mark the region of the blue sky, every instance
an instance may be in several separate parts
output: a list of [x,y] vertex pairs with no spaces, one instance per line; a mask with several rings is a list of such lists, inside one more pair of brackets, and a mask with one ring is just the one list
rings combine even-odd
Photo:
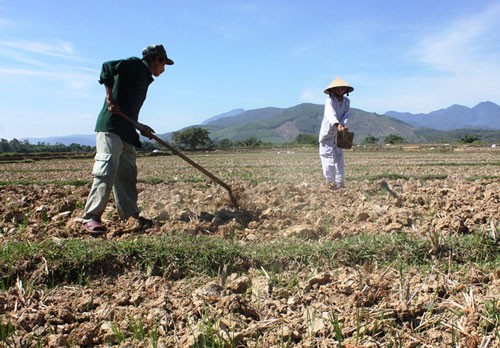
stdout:
[[0,0],[0,138],[42,137],[93,133],[95,120],[104,99],[104,88],[97,82],[102,62],[139,55],[146,45],[162,43],[175,63],[151,85],[139,119],[161,133],[174,131],[236,108],[291,107],[304,102],[324,104],[323,89],[338,75],[356,88],[350,96],[352,107],[381,114],[389,110],[425,113],[458,104],[470,107],[487,100],[500,104],[500,1],[444,0],[439,1],[369,0],[358,1],[282,0],[172,0],[139,2],[135,1]]

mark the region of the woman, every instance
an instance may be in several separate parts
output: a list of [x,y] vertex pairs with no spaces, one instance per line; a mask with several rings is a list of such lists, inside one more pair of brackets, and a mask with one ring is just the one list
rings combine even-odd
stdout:
[[340,78],[336,77],[323,92],[328,95],[325,105],[324,115],[319,134],[319,151],[324,175],[329,189],[333,190],[344,187],[344,161],[343,150],[336,145],[337,132],[343,130],[346,122],[349,117],[350,100],[343,95],[347,95],[355,89]]

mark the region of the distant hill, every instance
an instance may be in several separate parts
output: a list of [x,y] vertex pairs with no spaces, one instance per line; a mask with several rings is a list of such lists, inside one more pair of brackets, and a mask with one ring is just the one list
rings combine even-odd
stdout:
[[51,145],[60,144],[67,146],[73,144],[78,144],[88,146],[95,146],[96,142],[95,138],[95,134],[88,135],[77,135],[57,136],[42,138],[25,138],[20,140],[28,140],[30,144],[35,144],[42,143]]
[[500,106],[492,102],[482,102],[471,108],[459,105],[453,105],[445,109],[442,109],[425,114],[414,114],[401,112],[391,111],[386,112],[385,115],[398,119],[415,127],[422,127],[440,130],[473,129],[481,129],[500,130]]
[[[205,124],[202,126],[210,131],[210,137],[215,141],[226,138],[235,141],[244,140],[254,137],[265,142],[278,143],[292,142],[301,133],[318,135],[323,115],[324,105],[305,103],[289,108],[277,108],[271,107],[246,111],[236,116],[222,118]],[[352,108],[351,116],[347,125],[355,134],[354,142],[360,143],[369,135],[382,138],[390,134],[397,134],[410,142],[425,142],[425,137],[415,132],[415,128],[399,120]],[[171,133],[160,135],[165,139],[170,139]]]
[[230,117],[234,117],[246,111],[245,110],[240,108],[241,109],[235,109],[228,112],[211,117],[200,124],[203,125],[204,125],[222,118]]
[[[351,109],[351,116],[347,125],[355,134],[354,143],[362,143],[368,135],[377,138],[381,141],[390,134],[399,135],[409,143],[442,142],[456,142],[465,135],[476,134],[483,142],[500,142],[500,131],[492,130],[496,123],[491,121],[489,129],[484,126],[485,120],[495,120],[498,106],[490,102],[482,102],[472,109],[459,106],[452,106],[445,111],[439,110],[429,117],[438,117],[445,125],[454,125],[458,129],[450,131],[434,129],[428,125],[419,125],[411,124],[411,116],[409,121],[391,116],[394,112],[383,115],[368,112],[354,108]],[[210,137],[215,141],[226,138],[233,141],[244,140],[253,137],[266,142],[277,143],[291,142],[301,133],[317,135],[322,121],[324,105],[305,103],[288,108],[280,108],[270,107],[246,111],[233,117],[226,117],[204,123],[203,127],[210,131]],[[474,117],[470,117],[470,112],[474,112]],[[168,140],[171,134],[165,134]],[[394,114],[400,117],[400,112]]]
[[[210,130],[210,138],[215,141],[226,138],[233,141],[244,140],[254,137],[265,142],[278,143],[292,142],[301,133],[318,135],[323,117],[324,105],[305,103],[288,108],[279,108],[271,107],[246,111],[236,116],[220,118],[211,122],[204,123],[203,128]],[[410,142],[425,142],[425,137],[415,132],[416,128],[396,119],[352,108],[351,116],[347,125],[355,134],[354,141],[360,143],[370,135],[381,139],[390,134],[397,134]],[[170,140],[171,133],[160,135],[163,139]]]
[[[479,104],[472,108],[456,105],[426,114],[415,114],[390,111],[383,115],[352,108],[351,115],[347,125],[355,134],[354,142],[360,144],[369,136],[377,137],[381,141],[390,134],[398,135],[410,143],[441,142],[456,142],[464,136],[471,134],[478,135],[483,142],[500,142],[500,106],[494,103],[486,101]],[[244,140],[254,137],[265,142],[280,143],[293,142],[299,133],[318,135],[323,115],[323,105],[306,103],[287,108],[269,107],[251,110],[235,109],[228,112],[208,118],[200,125],[195,125],[184,128],[201,127],[209,129],[211,139],[216,141],[225,138],[235,141]],[[72,135],[59,137],[41,138],[27,138],[32,145],[41,142],[48,144],[54,144],[58,143],[66,145],[73,143],[95,146],[95,134],[90,135]],[[158,134],[158,137],[170,142],[172,133]]]

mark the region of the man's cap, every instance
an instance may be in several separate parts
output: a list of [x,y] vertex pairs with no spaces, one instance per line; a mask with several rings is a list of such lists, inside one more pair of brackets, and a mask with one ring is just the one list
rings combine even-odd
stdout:
[[355,89],[346,82],[340,78],[338,77],[336,77],[327,87],[324,91],[325,94],[329,94],[329,90],[330,90],[337,87],[344,87],[346,88],[346,92],[347,94],[352,92]]
[[144,48],[143,53],[142,51],[143,58],[161,58],[165,60],[167,65],[173,65],[174,61],[168,58],[166,51],[163,46],[164,45],[151,45]]

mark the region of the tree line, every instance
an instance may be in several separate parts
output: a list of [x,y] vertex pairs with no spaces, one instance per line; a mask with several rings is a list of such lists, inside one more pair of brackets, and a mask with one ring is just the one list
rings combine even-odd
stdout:
[[[265,142],[255,137],[250,137],[244,140],[239,140],[235,141],[225,138],[216,140],[212,140],[209,135],[209,130],[199,127],[194,127],[172,133],[172,145],[183,150],[214,149],[225,149],[237,147],[254,148],[276,145],[269,142]],[[59,144],[49,144],[42,142],[35,144],[30,144],[28,140],[21,141],[17,139],[8,140],[2,138],[0,141],[0,153],[42,153],[47,152],[58,153],[85,153],[95,151],[95,146],[84,145],[73,143],[69,145]],[[405,139],[398,135],[390,134],[382,139],[371,135],[367,136],[361,143],[363,145],[375,145],[380,143],[387,144],[401,144],[406,143]],[[316,134],[300,133],[290,145],[318,145],[318,138]],[[462,137],[458,142],[465,143],[475,143],[480,141],[480,137],[474,134],[470,134]],[[151,151],[161,148],[159,144],[149,141],[143,142],[141,151]]]
[[9,141],[9,140],[2,138],[0,141],[0,153],[35,153],[54,152],[58,153],[69,152],[75,152],[82,153],[95,151],[95,147],[91,146],[73,143],[69,145],[59,144],[48,144],[43,142],[39,142],[36,144],[32,144],[27,140],[23,140],[21,141],[15,138]]
[[209,136],[209,132],[206,128],[194,127],[172,133],[172,140],[175,146],[188,150],[205,149],[210,149],[240,147],[245,147],[254,148],[262,146],[271,146],[273,143],[265,142],[255,137],[250,137],[244,140],[235,141],[225,138],[213,141]]

